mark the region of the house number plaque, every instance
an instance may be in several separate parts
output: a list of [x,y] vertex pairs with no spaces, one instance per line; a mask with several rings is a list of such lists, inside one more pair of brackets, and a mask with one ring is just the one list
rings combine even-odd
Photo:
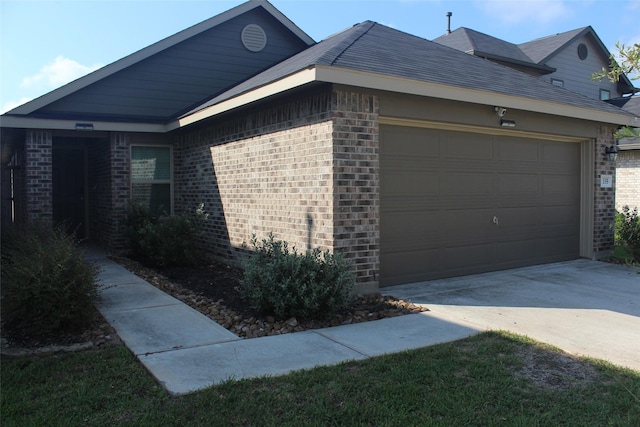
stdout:
[[613,179],[612,175],[601,175],[601,180],[600,184],[601,188],[612,188],[613,184]]

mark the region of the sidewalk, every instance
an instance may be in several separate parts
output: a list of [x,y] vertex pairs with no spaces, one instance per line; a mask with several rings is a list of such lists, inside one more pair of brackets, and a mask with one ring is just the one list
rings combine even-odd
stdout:
[[172,394],[179,395],[207,387],[227,380],[286,374],[292,371],[356,360],[457,340],[488,330],[507,330],[556,346],[572,354],[597,358],[640,371],[640,300],[640,277],[636,268],[580,259],[572,261],[385,288],[384,292],[417,304],[426,304],[432,311],[375,321],[262,338],[242,339],[200,313],[156,288],[101,254],[88,254],[86,258],[100,266],[99,281],[102,298],[99,309],[128,347],[159,382]]
[[198,390],[227,380],[286,374],[293,371],[372,357],[464,338],[479,332],[481,330],[438,319],[429,312],[375,321],[262,338],[242,339],[182,302],[166,294],[100,253],[89,251],[86,258],[100,267],[98,281],[102,298],[98,308],[105,318],[115,329],[122,340],[156,379],[172,394],[179,395]]

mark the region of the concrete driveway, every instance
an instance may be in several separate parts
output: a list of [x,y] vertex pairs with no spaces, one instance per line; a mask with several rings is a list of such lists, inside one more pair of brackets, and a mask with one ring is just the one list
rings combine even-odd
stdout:
[[481,330],[508,330],[558,347],[569,353],[602,359],[640,371],[640,269],[589,260],[577,260],[539,266],[383,288],[381,292],[429,306],[434,317],[459,325]]

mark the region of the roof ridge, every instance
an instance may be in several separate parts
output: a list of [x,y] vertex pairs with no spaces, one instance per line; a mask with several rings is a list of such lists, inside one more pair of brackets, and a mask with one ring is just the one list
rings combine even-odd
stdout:
[[517,44],[517,46],[519,46],[552,38],[565,35],[568,33],[573,33],[574,31],[577,35],[578,34],[583,31],[590,27],[591,26],[583,26],[585,27],[581,27],[574,29],[565,31],[541,37],[531,40]]
[[[375,22],[368,20],[355,25],[351,28],[354,32],[351,37],[340,43],[332,49],[331,49],[323,55],[323,59],[326,59],[330,65],[334,65],[337,60],[344,54],[347,49],[355,44],[359,39],[370,31],[377,23]],[[358,27],[354,31],[354,27]],[[340,34],[339,32],[336,36]]]

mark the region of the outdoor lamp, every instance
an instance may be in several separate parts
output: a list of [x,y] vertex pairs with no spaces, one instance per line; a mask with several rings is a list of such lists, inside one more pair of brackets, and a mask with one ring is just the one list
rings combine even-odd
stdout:
[[609,161],[615,161],[617,160],[618,150],[617,146],[613,145],[611,146],[607,146],[605,149],[605,153]]

